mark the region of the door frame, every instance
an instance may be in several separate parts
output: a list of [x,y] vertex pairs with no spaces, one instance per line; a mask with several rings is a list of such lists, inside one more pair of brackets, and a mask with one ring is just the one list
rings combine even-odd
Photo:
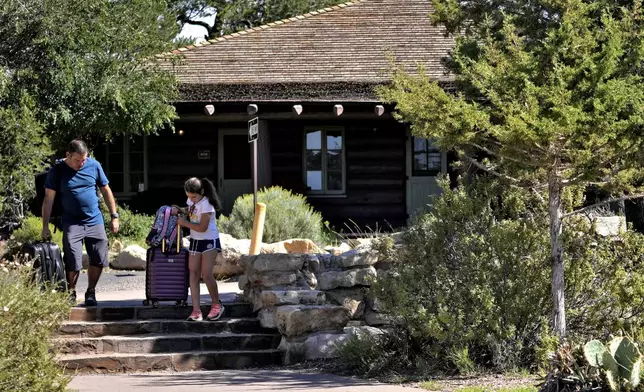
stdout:
[[[409,220],[412,216],[412,211],[410,211],[412,200],[411,201],[412,196],[411,187],[413,178],[436,178],[436,176],[413,176],[413,144],[412,146],[413,136],[408,128],[406,132],[407,137],[406,140],[406,181],[405,185],[406,201],[406,212]],[[447,153],[441,150],[441,174],[446,174],[448,170]]]

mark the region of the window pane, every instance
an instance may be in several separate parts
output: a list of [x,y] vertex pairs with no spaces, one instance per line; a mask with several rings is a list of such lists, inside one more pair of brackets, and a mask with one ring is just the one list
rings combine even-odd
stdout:
[[122,136],[118,136],[113,138],[111,143],[109,145],[109,149],[110,153],[115,152],[113,153],[123,152],[123,138]]
[[429,170],[441,170],[441,154],[439,153],[429,153],[428,156],[428,166]]
[[143,136],[135,136],[130,139],[129,143],[130,143],[129,149],[130,153],[134,152],[138,152],[142,153],[144,150]]
[[307,150],[306,155],[306,166],[307,170],[316,170],[321,171],[322,169],[321,150]]
[[322,172],[320,171],[307,171],[307,186],[310,188],[308,189],[314,191],[318,191],[322,190]]
[[110,187],[113,192],[123,192],[124,190],[124,178],[123,173],[110,173],[108,176],[109,183]]
[[333,171],[329,170],[327,173],[327,190],[330,191],[338,191],[342,190],[343,181],[342,180],[342,171]]
[[425,153],[415,153],[414,156],[413,169],[416,171],[424,171],[428,170],[427,154]]
[[428,140],[426,139],[421,138],[413,137],[413,146],[414,152],[423,152],[427,151]]
[[130,156],[130,171],[142,172],[144,169],[144,154],[142,153],[131,153]]
[[144,177],[143,173],[131,173],[130,176],[130,187],[129,191],[132,192],[138,192],[139,190],[139,184],[144,184]]
[[123,154],[121,153],[115,153],[110,150],[109,155],[109,166],[106,170],[110,173],[115,172],[123,172],[124,170],[124,161]]
[[328,150],[341,150],[343,145],[342,140],[342,132],[340,131],[327,131],[326,136],[327,134],[327,146],[326,146]]
[[322,147],[321,143],[322,139],[322,132],[320,131],[309,131],[311,132],[307,132],[306,139],[306,149],[309,150],[320,150]]
[[329,170],[342,171],[342,155],[341,150],[329,150],[331,151],[327,151],[327,169]]

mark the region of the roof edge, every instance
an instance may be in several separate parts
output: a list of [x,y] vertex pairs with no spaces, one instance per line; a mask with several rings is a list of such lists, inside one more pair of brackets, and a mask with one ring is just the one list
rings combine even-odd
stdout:
[[272,22],[262,25],[226,35],[199,43],[175,49],[171,51],[155,55],[159,58],[177,54],[207,46],[239,37],[256,32],[302,20],[305,20],[318,15],[338,11],[367,1],[369,0],[353,0],[347,2],[341,3],[334,6],[323,8],[300,15]]

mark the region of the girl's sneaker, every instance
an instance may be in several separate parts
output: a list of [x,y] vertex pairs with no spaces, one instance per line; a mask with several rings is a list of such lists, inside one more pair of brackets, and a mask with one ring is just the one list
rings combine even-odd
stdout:
[[209,313],[206,319],[209,321],[213,321],[217,320],[223,315],[225,307],[220,303],[216,303],[218,304],[213,304]]
[[204,319],[200,310],[193,310],[187,320],[190,321],[201,321]]

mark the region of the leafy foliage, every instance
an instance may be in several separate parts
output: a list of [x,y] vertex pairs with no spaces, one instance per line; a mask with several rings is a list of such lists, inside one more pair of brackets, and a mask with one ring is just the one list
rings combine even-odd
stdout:
[[165,2],[158,0],[137,0],[119,1],[93,0],[84,1],[62,0],[7,0],[0,5],[0,35],[4,38],[0,48],[0,68],[12,81],[16,90],[33,98],[35,118],[41,122],[56,146],[73,137],[100,138],[113,133],[150,133],[169,123],[176,115],[171,102],[177,97],[174,76],[160,70],[150,58],[169,49],[177,30],[174,18],[167,10]]
[[[44,134],[42,126],[35,117],[33,103],[28,96],[12,97],[15,92],[9,91],[11,83],[1,71],[0,74],[0,185],[0,231],[13,230],[27,214],[28,201],[35,195],[34,174],[42,169],[42,162],[51,152],[47,138]],[[3,103],[14,99],[18,102],[3,104]]]
[[53,335],[69,312],[69,301],[66,293],[56,292],[51,288],[41,291],[39,286],[32,283],[28,267],[23,269],[0,270],[0,332],[0,390],[8,392],[44,392],[65,391],[70,378],[64,374],[63,368],[58,365],[55,359],[56,349],[50,345]]
[[[8,245],[10,253],[14,255],[17,255],[23,245],[41,241],[42,219],[34,216],[29,216],[24,220],[23,220],[20,227],[13,232]],[[56,243],[61,249],[63,245],[62,240],[62,231],[58,230],[54,230],[53,224],[49,224],[52,235],[52,242]]]
[[101,207],[103,214],[105,227],[109,239],[127,239],[137,243],[143,243],[151,228],[155,217],[149,215],[136,213],[130,210],[127,206],[121,205],[117,205],[117,210],[119,214],[119,231],[115,234],[111,232],[109,228],[110,220],[110,215],[105,204],[102,201]]
[[[394,317],[401,318],[409,331],[410,344],[414,349],[414,355],[431,362],[441,363],[447,368],[470,372],[467,357],[477,366],[506,371],[537,367],[554,346],[548,330],[550,276],[546,268],[550,264],[548,224],[537,196],[514,188],[507,189],[496,183],[478,182],[450,190],[446,181],[442,181],[443,192],[432,204],[432,212],[421,217],[404,235],[406,246],[399,250],[393,272],[378,281],[372,290]],[[627,328],[637,329],[643,326],[641,294],[644,289],[644,267],[640,261],[644,248],[644,235],[626,232],[620,241],[595,235],[590,224],[580,219],[564,235],[567,280],[566,295],[570,301],[570,335],[578,339],[608,335]]]
[[[213,38],[244,29],[303,14],[307,12],[339,4],[343,0],[233,0],[169,0],[170,9],[177,15],[178,23],[199,25],[207,29],[206,38]],[[214,23],[210,24],[206,22],[198,21],[199,17],[214,17]]]
[[[295,194],[278,186],[265,188],[258,192],[257,201],[266,204],[266,215],[263,236],[263,242],[276,242],[293,238],[306,238],[319,242],[323,237],[323,226],[321,214],[313,209],[307,202],[304,196]],[[237,238],[250,238],[252,233],[254,215],[253,194],[248,194],[239,197],[235,202],[230,217],[220,216],[218,223],[221,231]]]
[[412,124],[413,135],[434,139],[441,148],[456,150],[463,162],[498,176],[507,183],[540,192],[548,189],[553,277],[552,281],[554,326],[560,336],[565,335],[566,325],[564,299],[563,258],[561,234],[564,207],[577,207],[579,202],[566,206],[562,196],[567,188],[582,189],[592,182],[616,193],[635,190],[642,180],[641,164],[644,151],[644,44],[644,14],[641,1],[527,0],[507,1],[432,0],[437,12],[433,16],[434,22],[445,26],[455,39],[455,46],[448,60],[448,70],[454,75],[457,93],[448,93],[421,71],[419,78],[397,70],[392,85],[379,90],[383,99],[397,104],[398,118]]

